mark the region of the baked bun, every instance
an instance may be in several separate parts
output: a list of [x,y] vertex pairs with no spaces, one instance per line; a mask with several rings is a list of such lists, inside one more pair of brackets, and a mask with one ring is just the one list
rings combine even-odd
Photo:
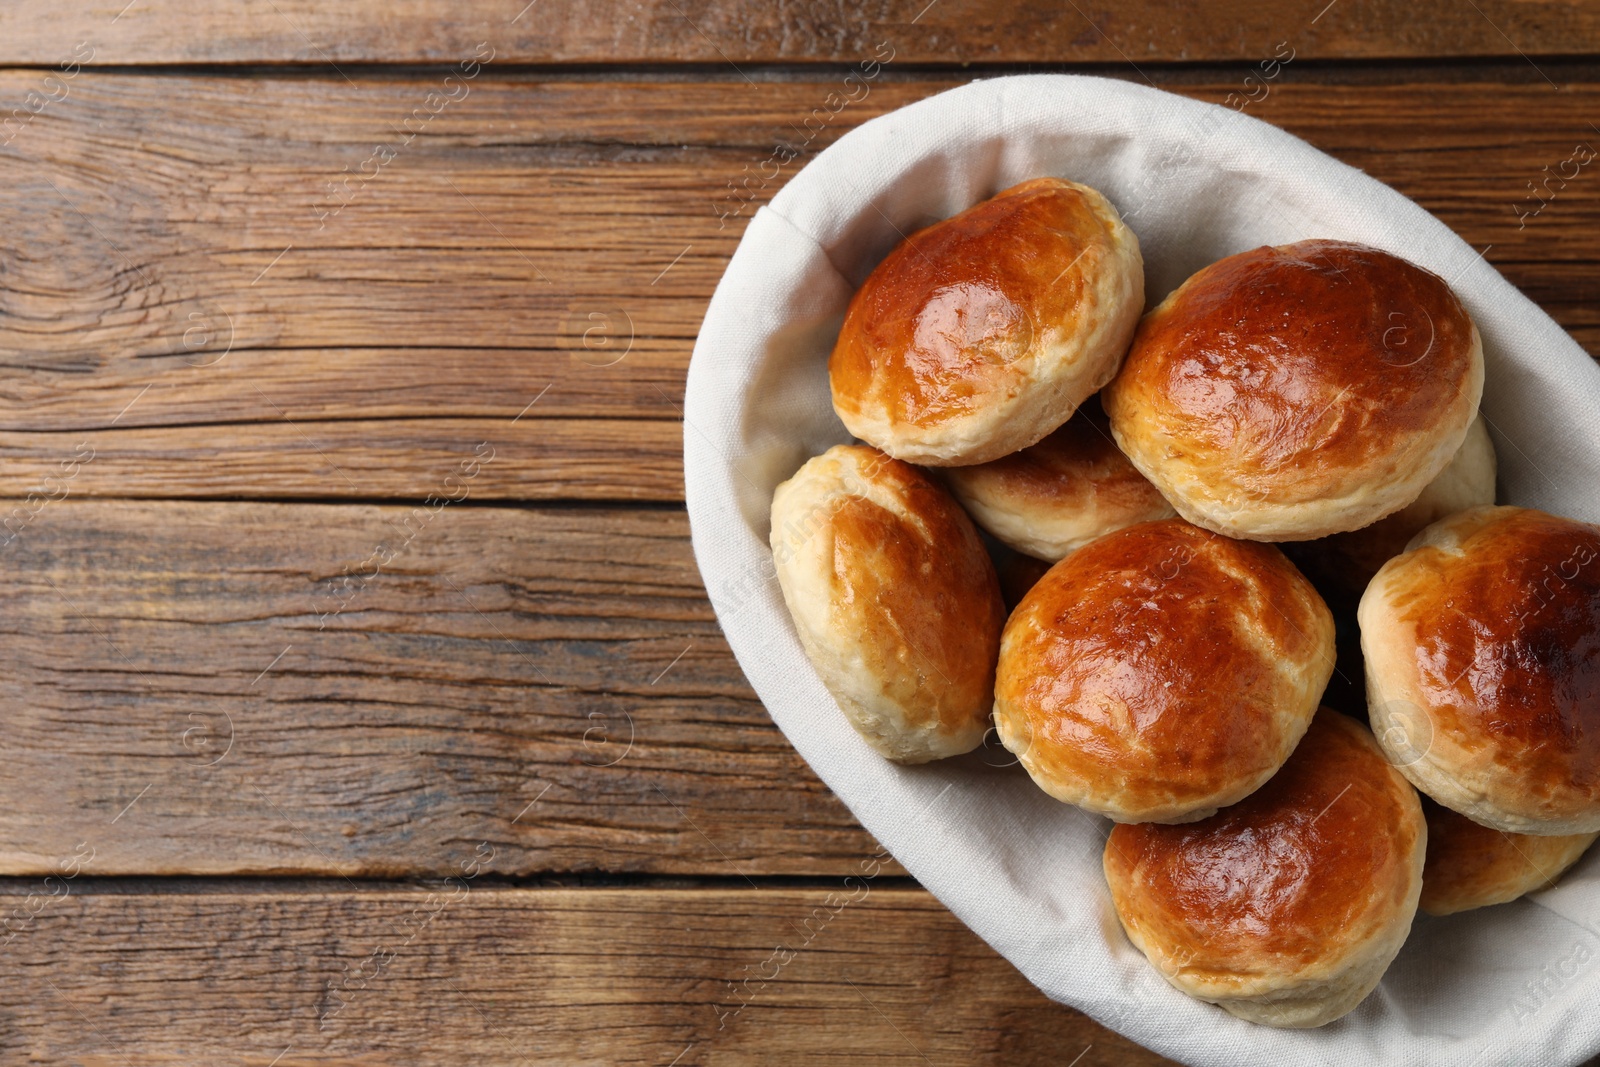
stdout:
[[1186,519],[1229,536],[1259,540],[1304,540],[1363,527],[1411,503],[1455,455],[1478,408],[1484,377],[1479,334],[1460,301],[1437,275],[1384,252],[1357,244],[1319,240],[1258,249],[1222,259],[1193,275],[1144,318],[1120,373],[1103,395],[1117,443]]
[[1044,560],[1057,561],[1095,538],[1136,523],[1174,516],[1175,512],[1158,490],[1136,470],[1110,437],[1109,422],[1096,399],[1090,397],[1069,421],[1035,445],[985,464],[943,469],[944,481],[980,527],[1016,551]]
[[1200,819],[1253,793],[1283,764],[1311,721],[1334,664],[1333,618],[1313,588],[1274,547],[1226,539],[1175,518],[1135,525],[1100,538],[1057,563],[1025,596],[1006,624],[1002,638],[994,704],[997,734],[1041,788],[1054,797],[1122,822],[1180,822]]
[[863,446],[837,446],[810,460],[774,493],[771,540],[779,583],[803,646],[824,683],[859,733],[882,754],[901,763],[918,763],[967,752],[978,746],[987,730],[999,636],[1005,616],[994,568],[973,524],[944,488],[922,471]]
[[1600,831],[1600,528],[1535,510],[1511,507],[1479,507],[1449,516],[1420,533],[1406,553],[1386,563],[1368,587],[1358,610],[1372,728],[1390,758],[1418,788],[1440,803],[1486,826],[1518,834],[1565,835]]
[[1375,987],[1409,933],[1422,885],[1427,831],[1417,794],[1388,764],[1362,725],[1324,708],[1280,773],[1249,798],[1202,822],[1182,826],[1124,825],[1112,829],[1102,858],[1112,901],[1127,936],[1177,989],[1249,1021],[1279,1027],[1317,1027],[1347,1014]]
[[1137,240],[1105,197],[1091,188],[1055,178],[1040,178],[1022,183],[907,238],[873,271],[852,299],[828,366],[834,407],[849,432],[899,459],[934,466],[987,462],[1036,443],[1114,376],[1143,308],[1143,267]]
[[1582,856],[1600,833],[1548,836],[1512,834],[1488,828],[1424,798],[1423,805],[1428,827],[1427,853],[1420,906],[1427,913],[1440,916],[1510,901],[1551,885]]
[[1494,503],[1497,465],[1494,447],[1481,416],[1472,421],[1465,440],[1445,469],[1406,507],[1366,527],[1312,541],[1291,544],[1284,550],[1338,611],[1342,606],[1353,610],[1368,583],[1385,562],[1404,551],[1408,542],[1428,525],[1458,511]]

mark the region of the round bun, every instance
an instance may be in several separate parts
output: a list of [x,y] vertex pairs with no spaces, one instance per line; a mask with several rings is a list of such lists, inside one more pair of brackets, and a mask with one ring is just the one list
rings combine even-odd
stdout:
[[987,730],[999,636],[1005,616],[995,570],[974,526],[948,492],[923,472],[864,446],[837,446],[809,461],[774,493],[771,540],[779,583],[803,646],[824,683],[859,733],[882,754],[899,762],[918,763],[967,752],[978,746]]
[[1420,907],[1427,913],[1440,916],[1506,902],[1551,885],[1580,858],[1600,833],[1548,836],[1512,834],[1485,827],[1424,798],[1423,805],[1428,827],[1427,851]]
[[1105,197],[1091,188],[1055,178],[1041,178],[1022,183],[907,238],[874,270],[852,299],[829,363],[834,409],[852,434],[899,459],[934,466],[987,462],[1036,443],[1114,376],[1143,309],[1143,267],[1137,240]]
[[1369,582],[1385,562],[1403,552],[1410,540],[1427,526],[1457,511],[1495,503],[1497,461],[1494,447],[1481,416],[1474,419],[1460,448],[1445,469],[1406,507],[1366,527],[1312,541],[1293,543],[1284,550],[1337,609],[1353,609]]
[[1522,507],[1479,507],[1449,516],[1420,533],[1407,552],[1385,564],[1365,591],[1358,613],[1373,730],[1390,758],[1418,788],[1440,803],[1484,825],[1513,833],[1563,835],[1600,831],[1600,528]]
[[1417,794],[1387,763],[1363,726],[1324,708],[1283,770],[1248,799],[1204,821],[1183,826],[1125,825],[1113,828],[1102,858],[1113,905],[1129,938],[1176,988],[1249,1021],[1279,1027],[1321,1026],[1351,1011],[1376,985],[1408,935],[1421,891],[1427,831]]
[[1136,523],[1174,516],[1175,511],[1155,487],[1141,475],[1111,439],[1108,422],[1098,402],[1091,397],[1068,422],[1036,444],[1011,455],[979,465],[944,469],[945,483],[981,527],[1014,550],[1042,560],[1058,560],[1098,537]]
[[1180,822],[1202,818],[1253,793],[1283,764],[1308,726],[1334,666],[1334,620],[1316,592],[1275,547],[1226,539],[1174,518],[1133,526],[1098,539],[1059,562],[1032,588],[1012,614],[1002,636],[994,709],[998,736],[1042,789],[1058,799],[1123,822]]
[[1122,370],[1103,395],[1117,443],[1187,520],[1229,536],[1259,540],[1305,540],[1360,528],[1407,505],[1439,474],[1459,448],[1478,407],[1484,378],[1480,336],[1462,305],[1442,278],[1392,255],[1354,243],[1308,241],[1236,254],[1198,271],[1143,319]]

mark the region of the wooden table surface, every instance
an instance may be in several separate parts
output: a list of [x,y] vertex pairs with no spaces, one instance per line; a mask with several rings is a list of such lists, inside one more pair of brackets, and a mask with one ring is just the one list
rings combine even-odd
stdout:
[[[1086,70],[1237,104],[1389,183],[1439,215],[1590,349],[1600,352],[1600,167],[1600,10],[1542,0],[1317,0],[1301,3],[823,0],[350,0],[58,0],[0,7],[0,538],[0,685],[8,730],[0,772],[0,1062],[98,1064],[1036,1064],[1129,1067],[1167,1062],[1040,995],[899,869],[792,751],[755,698],[722,638],[691,556],[684,510],[679,411],[689,353],[708,298],[751,214],[813,153],[864,120],[974,78],[1022,71]],[[834,110],[844,74],[875,57],[869,95]],[[798,141],[814,129],[801,161],[772,168],[773,145]],[[867,869],[866,893],[840,888]]]

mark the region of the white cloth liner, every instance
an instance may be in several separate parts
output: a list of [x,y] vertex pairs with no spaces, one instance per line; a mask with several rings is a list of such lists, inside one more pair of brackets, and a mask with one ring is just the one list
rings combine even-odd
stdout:
[[1483,407],[1500,456],[1500,500],[1596,521],[1600,513],[1600,369],[1573,340],[1442,223],[1393,190],[1270,125],[1229,110],[1121,81],[1083,76],[1031,75],[974,82],[870,121],[819,155],[754,217],[711,302],[689,368],[684,418],[687,500],[697,561],[730,646],[771,715],[813,769],[920,882],[1045,993],[1166,1056],[1193,1065],[1480,1067],[1576,1064],[1600,1050],[1600,863],[1592,853],[1557,889],[1508,905],[1436,920],[1419,914],[1411,939],[1377,991],[1344,1020],[1313,1031],[1279,1031],[1246,1023],[1174,991],[1125,939],[1111,909],[1098,858],[1108,824],[1050,798],[991,751],[919,767],[898,767],[877,756],[849,727],[802,652],[778,590],[767,535],[771,492],[807,458],[849,437],[830,407],[825,363],[852,290],[904,234],[1031,177],[1055,174],[1099,188],[1123,211],[1142,242],[1152,305],[1197,268],[1240,250],[1312,237],[1351,239],[1384,248],[1434,270],[1453,284],[1483,333],[1488,366]]

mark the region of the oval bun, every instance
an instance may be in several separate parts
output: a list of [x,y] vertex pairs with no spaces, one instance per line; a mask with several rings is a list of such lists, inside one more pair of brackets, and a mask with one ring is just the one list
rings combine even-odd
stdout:
[[1251,797],[1201,822],[1181,826],[1123,825],[1112,828],[1102,860],[1114,907],[1128,937],[1177,989],[1254,1023],[1293,1028],[1321,1026],[1351,1011],[1376,985],[1408,935],[1421,891],[1427,830],[1416,792],[1386,762],[1364,726],[1324,708],[1282,770]]
[[1041,788],[1054,797],[1123,822],[1180,822],[1203,818],[1255,791],[1282,765],[1310,723],[1334,665],[1334,627],[1330,613],[1310,584],[1272,546],[1229,540],[1174,518],[1133,526],[1098,539],[1054,565],[1023,599],[1004,629],[995,692],[995,721],[999,737]]
[[1358,613],[1373,730],[1391,759],[1423,793],[1486,826],[1516,834],[1565,835],[1600,831],[1600,527],[1538,511],[1513,507],[1480,507],[1457,513],[1426,528],[1404,554],[1386,563],[1365,591]]
[[1409,504],[1455,455],[1478,408],[1484,378],[1480,336],[1461,302],[1438,276],[1386,252],[1353,243],[1317,240],[1241,253],[1211,264],[1191,277],[1144,318],[1120,373],[1103,394],[1117,443],[1187,520],[1231,537],[1276,541],[1312,539],[1365,526]]
[[897,762],[917,763],[970,751],[979,745],[987,729],[1000,630],[1005,616],[994,568],[973,524],[946,491],[923,472],[863,446],[837,446],[809,461],[774,493],[771,540],[779,582],[803,646],[825,684],[858,732],[878,751]]
[[828,366],[835,411],[853,435],[904,461],[939,466],[987,462],[1034,444],[1065,421],[1076,407],[1114,376],[1143,308],[1143,268],[1136,237],[1100,192],[1056,177],[1022,183],[907,238],[874,270],[852,299]]
[[1034,446],[984,464],[943,469],[944,481],[980,527],[1016,551],[1043,560],[1056,561],[1098,537],[1130,525],[1173,516],[1175,511],[1157,489],[1136,469],[1111,439],[1108,422],[1097,400],[1089,398],[1069,421]]

